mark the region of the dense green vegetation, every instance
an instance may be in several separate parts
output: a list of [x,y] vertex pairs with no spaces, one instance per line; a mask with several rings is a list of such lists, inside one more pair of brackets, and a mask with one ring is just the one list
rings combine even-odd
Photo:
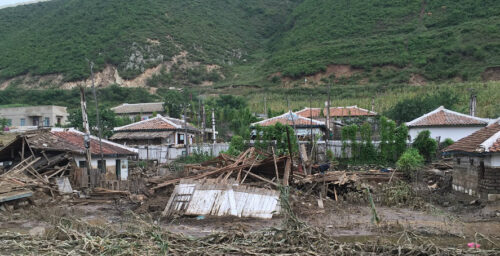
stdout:
[[98,71],[110,64],[117,67],[122,77],[131,78],[183,51],[187,51],[189,61],[220,65],[225,76],[197,68],[182,68],[156,75],[148,82],[148,86],[161,87],[180,81],[182,85],[198,85],[204,80],[215,82],[220,86],[249,84],[271,86],[280,84],[279,75],[269,76],[276,72],[295,78],[325,70],[329,64],[347,64],[363,70],[362,74],[345,80],[344,83],[356,83],[364,79],[369,82],[408,83],[413,74],[420,74],[427,81],[446,80],[458,77],[463,80],[478,80],[485,68],[499,65],[500,58],[500,2],[495,0],[445,0],[439,1],[417,0],[266,0],[218,0],[208,1],[186,0],[182,1],[164,0],[54,0],[45,2],[0,10],[0,81],[28,73],[34,75],[63,74],[66,82],[89,77],[86,58],[93,60]]
[[279,31],[290,9],[294,5],[291,1],[273,0],[247,0],[229,1],[225,0],[207,1],[188,0],[184,1],[134,0],[52,0],[52,1],[3,9],[0,12],[0,79],[12,77],[28,73],[36,75],[62,73],[67,81],[76,80],[88,77],[88,65],[85,58],[92,59],[100,70],[107,64],[111,64],[119,68],[120,74],[126,78],[134,77],[147,68],[169,59],[181,51],[189,51],[189,59],[222,65],[237,63],[249,58],[249,52],[262,46],[262,41]]
[[465,80],[476,78],[487,66],[500,64],[500,35],[496,32],[500,31],[500,2],[493,0],[445,0],[441,1],[413,0],[360,0],[340,1],[304,0],[293,12],[288,21],[288,30],[274,40],[272,47],[275,52],[269,67],[286,75],[297,76],[314,73],[325,69],[328,64],[350,64],[355,67],[370,70],[374,67],[391,65],[403,69],[384,79],[396,82],[407,82],[411,73],[423,74],[428,80],[446,79],[458,76]]

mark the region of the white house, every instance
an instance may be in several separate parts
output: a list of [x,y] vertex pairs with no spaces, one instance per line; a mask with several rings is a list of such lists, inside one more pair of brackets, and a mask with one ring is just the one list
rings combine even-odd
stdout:
[[441,106],[435,110],[411,121],[406,123],[409,129],[410,141],[413,141],[421,131],[429,130],[432,138],[436,139],[439,141],[444,141],[447,137],[455,141],[459,140],[475,132],[488,125],[493,120],[485,118],[481,118],[449,110]]

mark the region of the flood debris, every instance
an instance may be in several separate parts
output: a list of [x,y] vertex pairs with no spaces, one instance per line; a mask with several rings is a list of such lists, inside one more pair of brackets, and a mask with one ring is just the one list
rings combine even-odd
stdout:
[[[34,202],[37,198],[30,198],[38,192],[48,194],[55,203],[57,197],[62,196],[66,198],[74,196],[81,197],[89,196],[92,189],[98,187],[107,187],[111,184],[113,189],[118,189],[124,185],[128,185],[127,181],[123,179],[128,171],[127,166],[127,157],[137,155],[132,149],[103,140],[102,150],[108,162],[113,162],[113,170],[104,162],[106,168],[87,170],[84,166],[83,134],[73,129],[66,129],[55,128],[51,129],[42,129],[25,133],[18,136],[4,147],[0,149],[0,160],[3,164],[2,173],[0,173],[0,202],[18,201],[27,198]],[[91,138],[93,154],[98,154],[97,139]],[[103,166],[102,162],[97,161],[97,166]],[[116,174],[109,175],[116,170]]]

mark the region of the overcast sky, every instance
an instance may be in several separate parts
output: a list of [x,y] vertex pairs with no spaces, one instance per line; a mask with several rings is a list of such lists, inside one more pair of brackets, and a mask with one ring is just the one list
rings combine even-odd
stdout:
[[[16,5],[16,4],[29,3],[37,2],[37,0],[4,0],[0,0],[0,8],[7,6]],[[41,0],[38,0],[39,1]]]

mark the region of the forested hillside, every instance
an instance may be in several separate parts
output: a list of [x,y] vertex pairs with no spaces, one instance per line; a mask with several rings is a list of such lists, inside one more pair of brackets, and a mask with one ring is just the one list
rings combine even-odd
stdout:
[[423,75],[427,80],[439,80],[459,77],[464,80],[475,79],[489,66],[500,66],[500,1],[492,0],[443,0],[439,1],[419,0],[339,0],[335,1],[313,0],[305,0],[293,12],[288,19],[287,30],[273,41],[272,46],[275,53],[269,63],[268,67],[289,76],[299,76],[324,70],[328,64],[349,64],[355,67],[370,70],[376,67],[391,66],[402,69],[392,73],[395,82],[408,81],[411,73]]
[[270,79],[272,74],[278,78],[289,77],[293,79],[323,71],[331,64],[344,64],[360,72],[346,83],[407,83],[416,77],[422,81],[462,80],[480,80],[485,69],[500,65],[500,1],[492,0],[348,0],[214,0],[210,1],[188,0],[179,1],[169,0],[54,0],[45,2],[0,10],[0,82],[26,74],[34,75],[63,74],[63,81],[76,81],[89,77],[87,58],[95,61],[98,72],[108,64],[117,68],[122,78],[129,79],[136,77],[147,69],[159,65],[183,51],[187,51],[187,62],[220,66],[217,78],[200,69],[178,68],[164,71],[151,78],[148,84],[156,87],[169,86],[182,79],[194,86],[207,79],[218,85],[248,84],[272,86],[279,83],[280,79]]
[[180,1],[140,0],[52,0],[52,1],[3,9],[0,10],[0,80],[28,73],[35,75],[62,73],[66,81],[78,80],[89,76],[86,58],[93,60],[99,69],[103,69],[106,64],[111,64],[118,68],[122,77],[127,78],[135,77],[147,68],[157,65],[182,51],[187,51],[189,60],[221,65],[230,65],[245,61],[251,52],[262,47],[262,41],[280,30],[293,6],[292,2],[287,0],[239,0],[235,1],[219,0],[209,1],[187,0]]

